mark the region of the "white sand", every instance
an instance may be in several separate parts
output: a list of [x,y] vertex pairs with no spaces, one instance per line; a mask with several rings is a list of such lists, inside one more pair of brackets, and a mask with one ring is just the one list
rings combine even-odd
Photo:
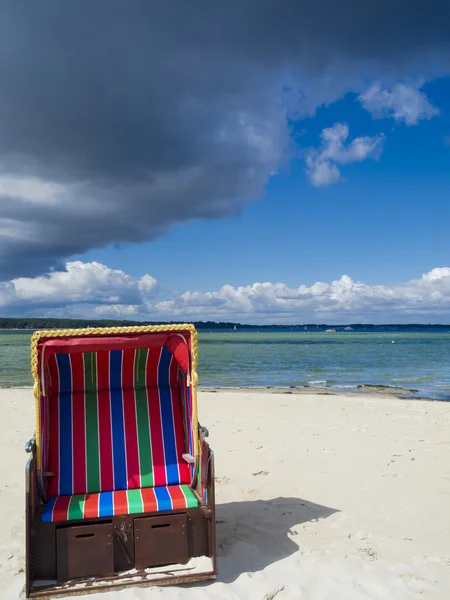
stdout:
[[[106,600],[162,598],[169,599],[252,599],[351,600],[355,599],[388,600],[450,598],[450,403],[400,400],[381,396],[305,395],[221,391],[200,393],[200,422],[210,428],[210,442],[216,457],[219,578],[214,582],[189,587],[135,588],[98,596]],[[14,600],[23,594],[24,536],[24,466],[26,458],[22,445],[34,432],[34,411],[31,390],[0,390],[0,505],[1,513],[0,558],[0,598]]]

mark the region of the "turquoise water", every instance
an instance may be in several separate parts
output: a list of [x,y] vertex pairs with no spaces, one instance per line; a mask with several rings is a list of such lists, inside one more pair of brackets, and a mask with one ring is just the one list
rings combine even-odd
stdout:
[[[279,387],[300,386],[350,388],[363,384],[385,385],[417,389],[421,395],[442,399],[450,399],[450,333],[445,332],[340,332],[334,333],[298,331],[239,331],[224,331],[200,332],[199,365],[199,384],[203,387]],[[32,385],[29,354],[30,333],[2,332],[0,336],[0,387]]]

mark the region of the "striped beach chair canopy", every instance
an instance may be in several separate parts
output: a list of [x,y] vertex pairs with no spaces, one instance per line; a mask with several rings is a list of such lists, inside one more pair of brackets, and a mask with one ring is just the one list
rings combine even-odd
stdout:
[[157,326],[35,332],[32,341],[32,366],[37,404],[36,454],[43,522],[102,517],[196,507],[200,501],[194,490],[199,466],[198,433],[195,386],[196,381],[197,335],[193,325]]

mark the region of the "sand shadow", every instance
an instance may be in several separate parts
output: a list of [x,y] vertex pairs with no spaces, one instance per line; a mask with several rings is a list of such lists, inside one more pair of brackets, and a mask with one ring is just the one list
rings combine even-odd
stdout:
[[339,510],[320,505],[302,499],[280,497],[275,499],[233,502],[216,506],[218,575],[217,581],[231,584],[241,573],[258,571],[298,551],[298,545],[290,539],[289,534],[301,533],[297,530],[303,523],[325,519]]

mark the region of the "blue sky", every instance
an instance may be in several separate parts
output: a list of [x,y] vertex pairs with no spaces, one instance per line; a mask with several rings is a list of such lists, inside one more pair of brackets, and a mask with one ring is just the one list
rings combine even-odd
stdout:
[[[96,249],[75,258],[79,260],[96,260],[137,277],[149,272],[169,288],[206,291],[219,288],[226,283],[237,287],[256,282],[283,282],[292,287],[340,278],[344,273],[370,284],[396,283],[412,279],[436,267],[449,264],[450,238],[447,231],[450,220],[450,144],[445,144],[445,136],[450,134],[450,78],[442,78],[424,86],[423,91],[433,105],[439,108],[441,114],[409,126],[392,118],[374,119],[360,104],[352,92],[329,106],[319,108],[314,116],[293,124],[293,137],[298,155],[279,173],[270,178],[262,195],[243,208],[240,216],[206,221],[196,221],[173,227],[167,234],[151,242]],[[380,159],[346,165],[342,168],[343,182],[319,188],[313,187],[306,176],[303,155],[309,147],[317,145],[322,129],[343,122],[348,123],[351,137],[386,135]]]
[[[450,322],[450,37],[450,6],[447,0],[405,4],[402,0],[379,0],[375,3],[287,0],[281,12],[277,0],[216,3],[157,3],[121,5],[99,0],[95,15],[86,0],[79,0],[69,15],[53,2],[24,11],[0,8],[0,75],[3,84],[0,111],[0,315],[82,317],[145,320],[222,320],[255,323]],[[102,17],[108,11],[108,28]]]

